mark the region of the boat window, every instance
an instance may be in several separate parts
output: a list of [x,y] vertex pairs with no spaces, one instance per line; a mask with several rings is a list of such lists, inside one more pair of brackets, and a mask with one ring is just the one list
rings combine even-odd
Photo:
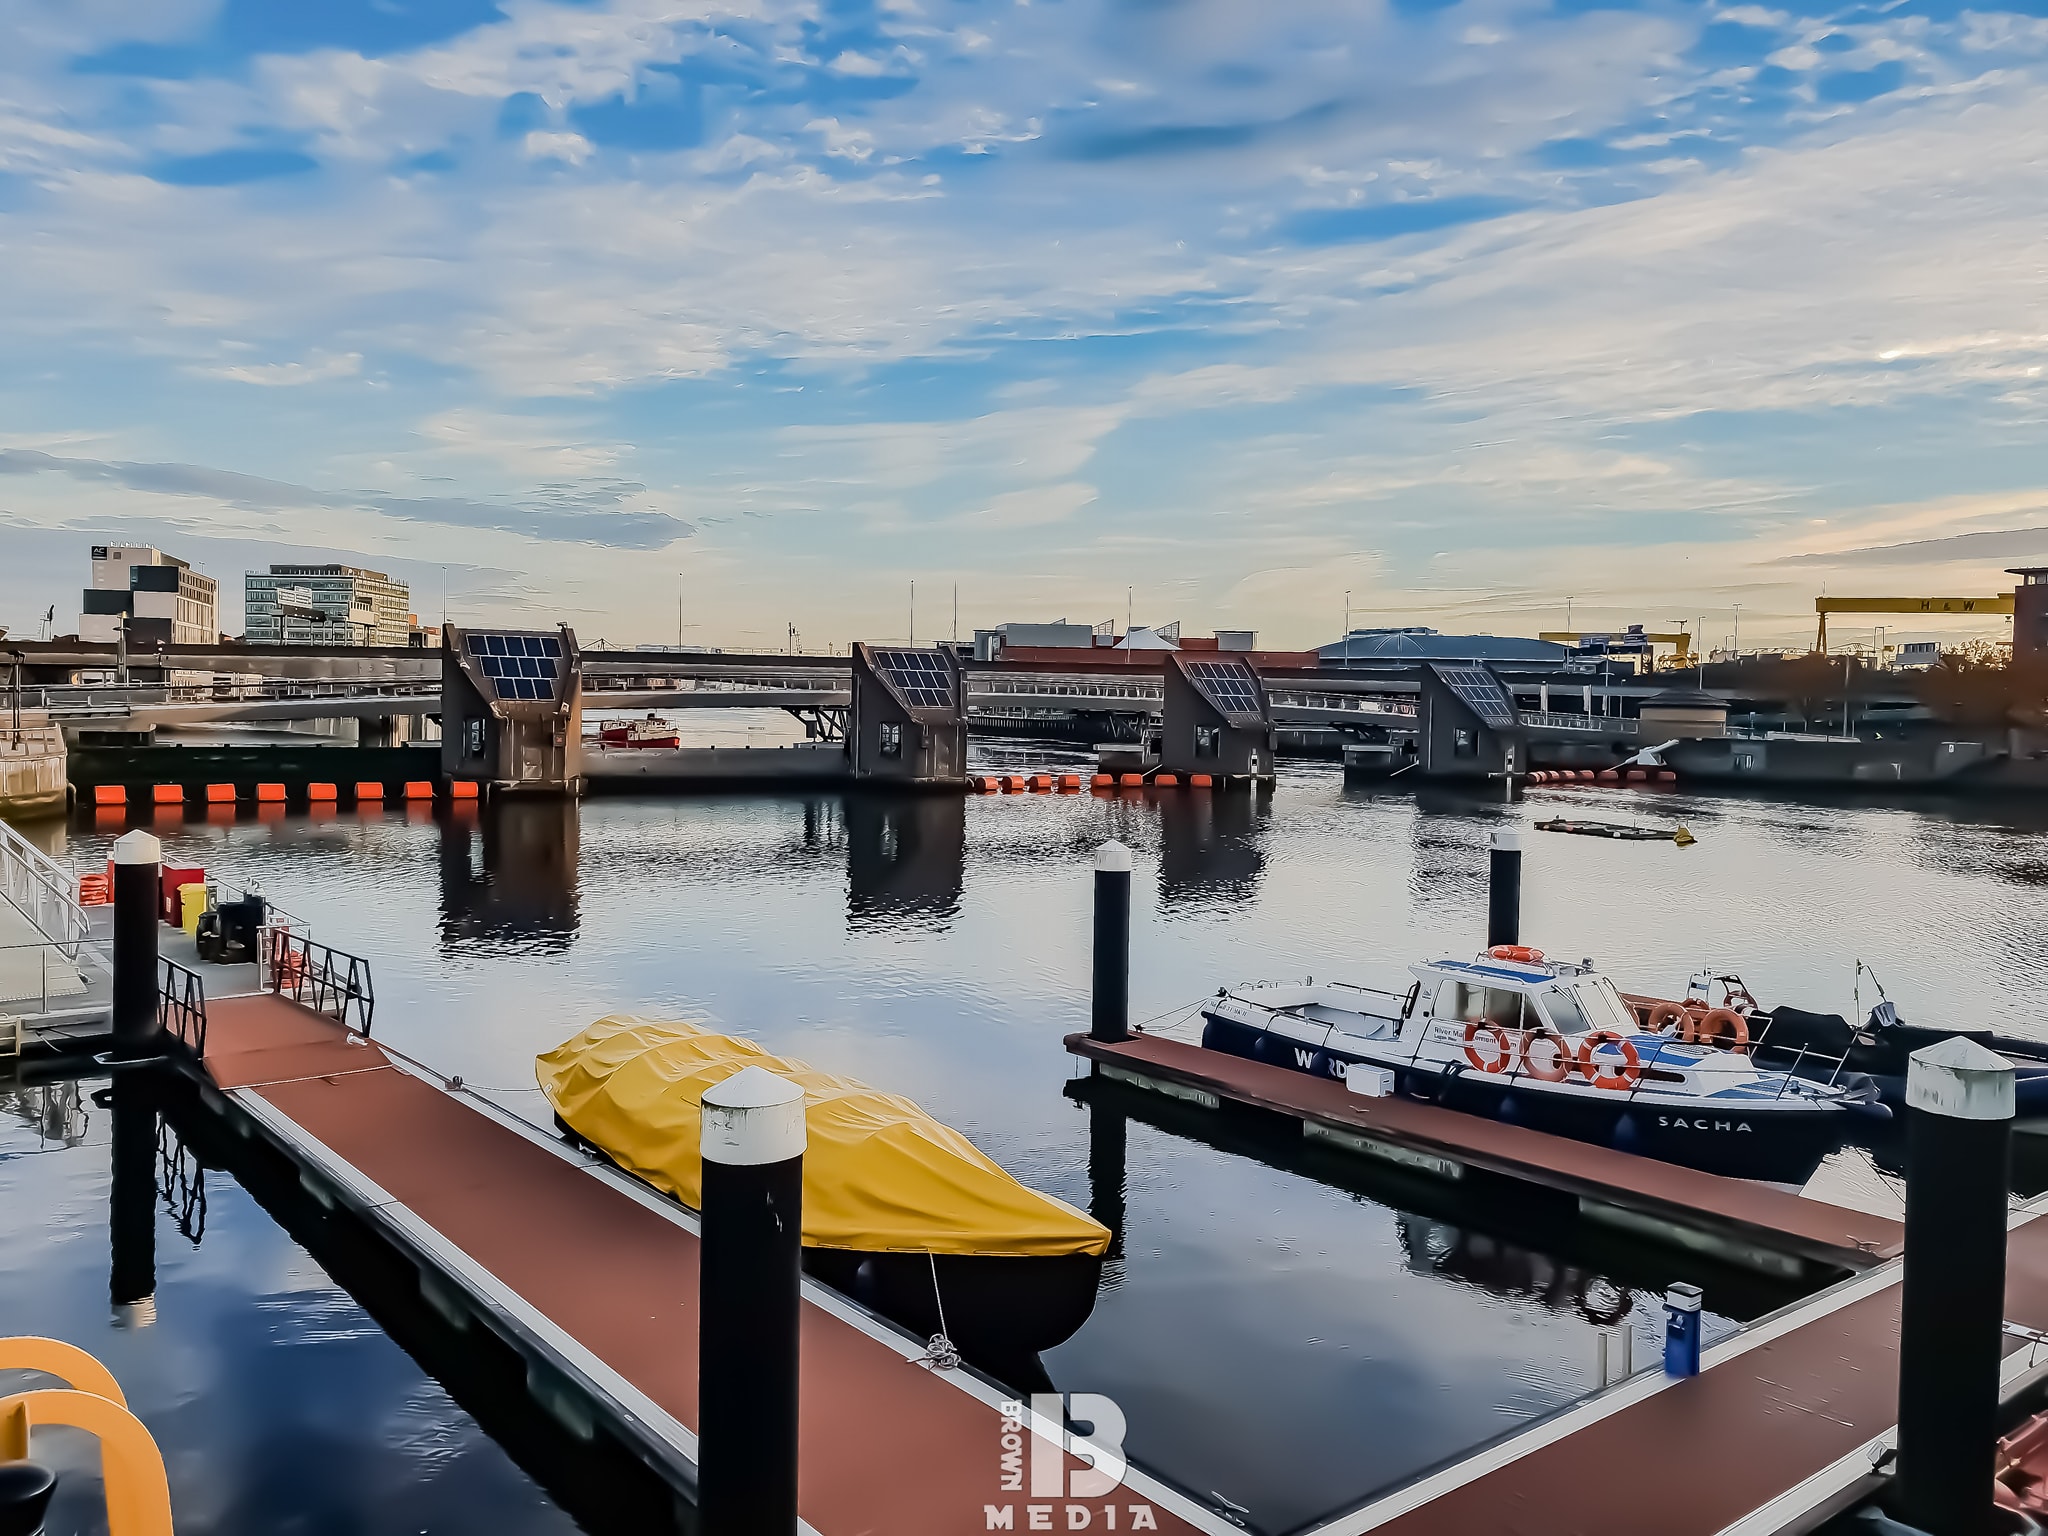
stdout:
[[1571,989],[1560,987],[1544,992],[1541,996],[1543,1010],[1560,1034],[1575,1035],[1587,1032],[1592,1026]]
[[1589,977],[1574,983],[1573,988],[1583,1010],[1594,1027],[1627,1033],[1635,1031],[1638,1026],[1635,1016],[1622,1001],[1610,980],[1604,977]]
[[1437,1019],[1490,1024],[1512,1029],[1522,1027],[1525,999],[1521,993],[1446,980],[1440,986],[1432,1013]]

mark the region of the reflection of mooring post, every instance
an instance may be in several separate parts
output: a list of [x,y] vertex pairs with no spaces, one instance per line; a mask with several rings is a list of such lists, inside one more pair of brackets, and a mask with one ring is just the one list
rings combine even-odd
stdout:
[[1520,944],[1519,925],[1521,898],[1522,847],[1520,830],[1509,829],[1492,831],[1489,838],[1490,868],[1487,946]]
[[798,1414],[802,1176],[806,1134],[802,1089],[760,1067],[748,1067],[705,1092],[702,1102],[701,1142],[703,1179],[700,1238],[698,1502],[702,1536],[795,1536],[797,1528]]
[[133,1058],[154,1055],[160,1047],[158,929],[161,844],[155,836],[135,829],[118,838],[113,848],[114,892],[111,1024],[115,1056]]
[[1089,1098],[1090,1120],[1089,1161],[1090,1214],[1112,1234],[1105,1258],[1111,1260],[1122,1259],[1125,1216],[1128,1118],[1121,1109],[1107,1102],[1106,1083],[1099,1078],[1093,1086],[1098,1090]]
[[115,1072],[111,1091],[112,1107],[110,1218],[111,1251],[110,1294],[115,1322],[124,1326],[146,1327],[155,1321],[155,1216],[157,1193],[155,1178],[158,1143],[158,1123],[150,1074],[158,1069],[145,1067]]
[[1104,1042],[1120,1042],[1129,1039],[1128,1018],[1130,924],[1131,852],[1123,843],[1113,840],[1102,845],[1096,854],[1091,1039]]
[[1907,1082],[1908,1147],[1899,1370],[1898,1467],[1901,1519],[1928,1532],[1978,1533],[1990,1530],[2004,1306],[2009,1142],[2016,1105],[2012,1065],[1976,1041],[1955,1037],[1912,1053]]

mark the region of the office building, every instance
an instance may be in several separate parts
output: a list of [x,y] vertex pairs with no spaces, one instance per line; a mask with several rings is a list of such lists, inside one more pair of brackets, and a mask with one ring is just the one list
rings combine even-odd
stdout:
[[412,630],[408,585],[382,573],[336,564],[275,564],[267,574],[250,572],[245,576],[245,639],[252,644],[324,644],[407,647]]
[[81,640],[115,643],[125,626],[130,649],[145,650],[168,644],[213,645],[219,640],[217,581],[194,572],[187,562],[150,547],[97,545],[91,548],[91,585],[84,591],[79,630]]

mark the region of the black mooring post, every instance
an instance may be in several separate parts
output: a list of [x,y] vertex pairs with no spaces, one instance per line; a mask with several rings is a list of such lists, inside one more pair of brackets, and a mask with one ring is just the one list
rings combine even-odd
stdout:
[[29,1460],[12,1460],[0,1463],[0,1532],[10,1536],[17,1532],[30,1536],[36,1536],[44,1530],[44,1515],[53,1497],[57,1482],[55,1474],[48,1468]]
[[1131,854],[1127,846],[1113,839],[1097,849],[1095,872],[1092,1009],[1090,1037],[1097,1041],[1114,1043],[1128,1040]]
[[797,1529],[799,1347],[803,1157],[806,1141],[803,1093],[796,1085],[759,1067],[748,1067],[705,1092],[702,1102],[701,1143],[703,1180],[700,1229],[698,1498],[701,1536],[795,1536]]
[[1912,1526],[1944,1536],[1977,1536],[1991,1529],[2005,1278],[2009,1144],[2015,1108],[2014,1070],[2007,1061],[1973,1040],[1955,1037],[1912,1053],[1907,1080],[1907,1162],[1898,1418],[1898,1515]]
[[1519,944],[1521,895],[1522,853],[1521,832],[1515,828],[1491,831],[1489,838],[1490,864],[1487,946]]
[[113,847],[114,889],[111,1025],[115,1056],[134,1058],[157,1054],[160,1048],[158,930],[161,843],[149,833],[132,830],[117,840]]
[[156,1320],[155,1226],[157,1199],[158,1118],[152,1067],[115,1072],[111,1086],[110,1297],[115,1323],[127,1327],[147,1327]]

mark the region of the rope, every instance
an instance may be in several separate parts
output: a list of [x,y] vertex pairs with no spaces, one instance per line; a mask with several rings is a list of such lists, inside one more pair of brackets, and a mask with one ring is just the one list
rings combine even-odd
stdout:
[[927,1254],[939,1319],[939,1331],[928,1339],[925,1353],[913,1361],[929,1370],[950,1371],[958,1368],[961,1363],[960,1351],[949,1338],[943,1307],[943,1300],[937,1274],[935,1254],[928,1250]]

